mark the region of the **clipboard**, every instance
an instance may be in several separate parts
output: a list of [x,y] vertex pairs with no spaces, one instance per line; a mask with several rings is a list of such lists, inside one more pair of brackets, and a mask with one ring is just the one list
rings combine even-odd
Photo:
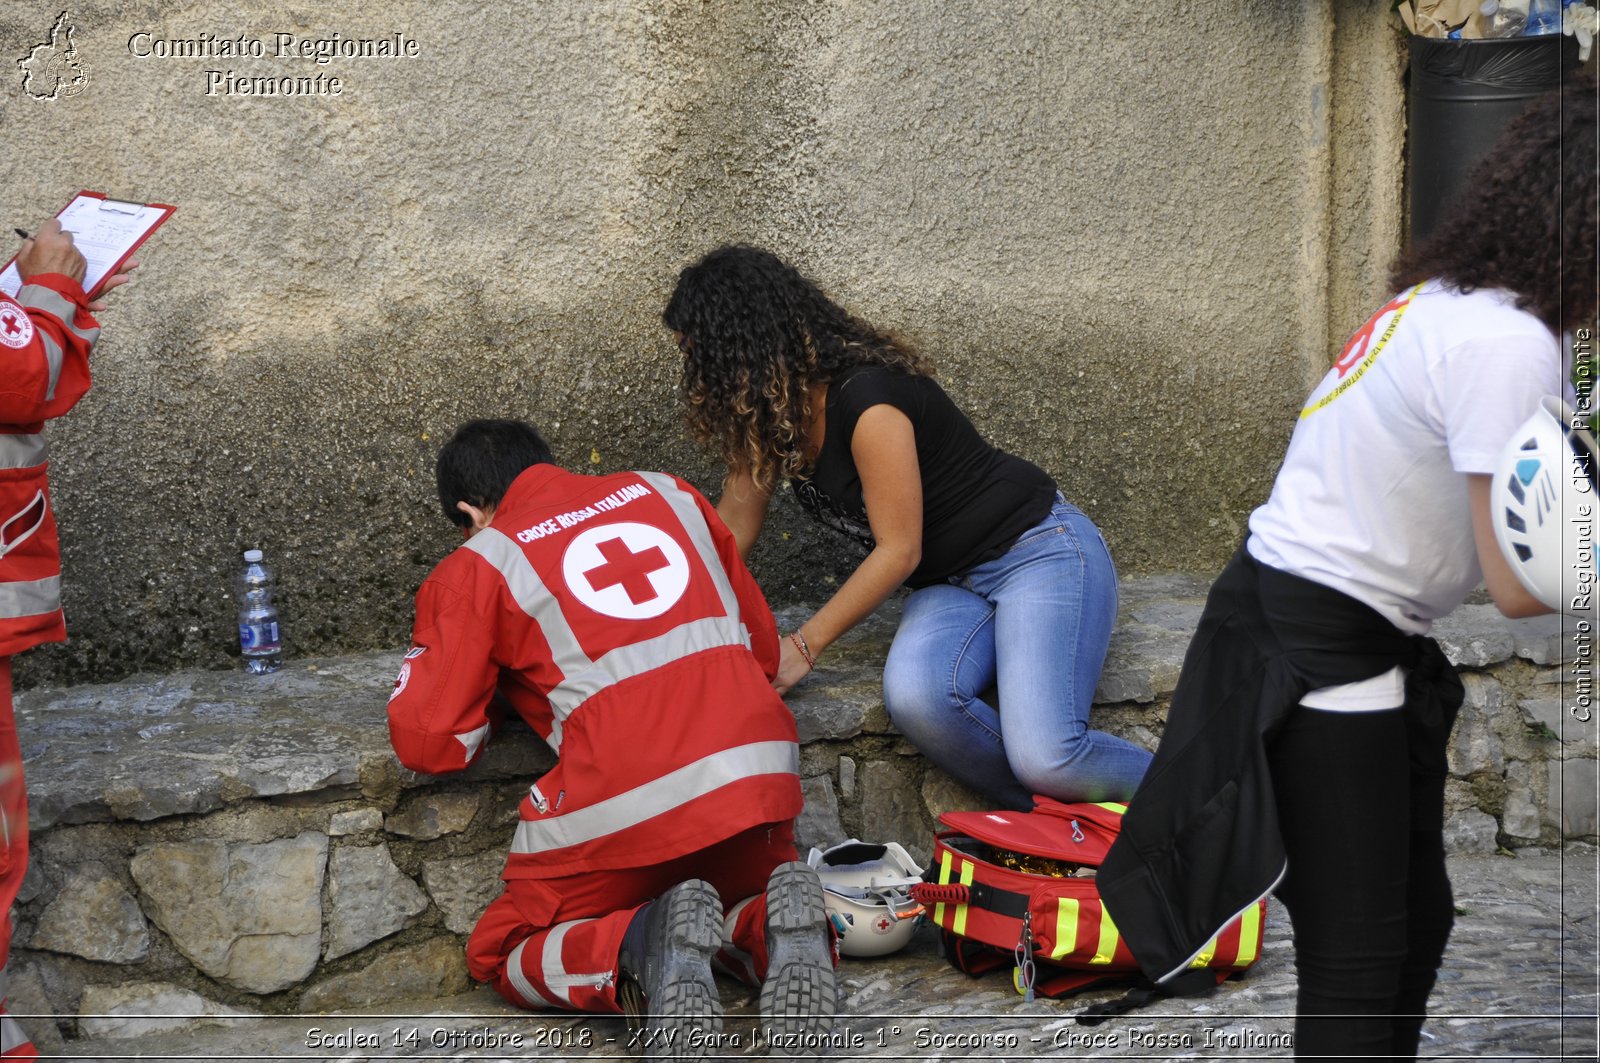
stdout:
[[[56,215],[64,230],[73,232],[75,245],[87,261],[82,286],[91,297],[106,277],[114,275],[133,253],[176,210],[175,206],[157,203],[149,204],[112,199],[100,192],[81,191]],[[14,255],[0,273],[0,291],[14,298],[23,284]]]

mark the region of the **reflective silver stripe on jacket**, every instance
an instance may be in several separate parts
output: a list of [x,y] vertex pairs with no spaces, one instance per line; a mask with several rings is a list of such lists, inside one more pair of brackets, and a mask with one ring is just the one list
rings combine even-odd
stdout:
[[19,290],[16,301],[25,307],[44,310],[58,318],[69,331],[82,340],[92,345],[98,338],[100,328],[83,329],[76,326],[75,321],[78,307],[58,292],[43,285],[27,284]]
[[[565,678],[582,674],[593,668],[594,663],[586,654],[552,595],[520,547],[508,536],[494,528],[487,528],[476,534],[464,544],[466,548],[478,554],[501,574],[515,602],[539,627],[551,651],[552,662]],[[551,735],[546,741],[559,754],[563,715],[553,722]]]
[[553,596],[518,543],[493,527],[477,533],[465,545],[498,570],[519,607],[539,625],[563,679],[548,695],[553,717],[549,745],[559,754],[565,722],[590,697],[612,685],[697,652],[720,647],[749,645],[749,633],[738,618],[737,600],[695,501],[668,477],[641,472],[642,478],[670,504],[716,587],[726,615],[687,622],[649,640],[618,647],[597,660],[589,658]]
[[48,457],[48,444],[43,434],[0,434],[0,469],[15,469],[28,468],[43,465]]
[[748,635],[742,625],[727,617],[710,617],[682,624],[655,638],[619,647],[607,654],[580,673],[566,675],[562,682],[551,691],[549,699],[558,727],[590,697],[609,686],[704,650],[728,646],[748,646]]
[[33,581],[0,583],[0,621],[52,613],[60,607],[60,575]]
[[754,776],[774,774],[798,774],[798,745],[787,741],[767,741],[743,745],[714,753],[637,787],[565,815],[519,823],[511,850],[512,854],[536,854],[563,849],[615,834],[712,792],[724,786]]
[[[91,345],[98,339],[99,328],[86,330],[77,328],[73,323],[77,307],[59,293],[41,285],[28,284],[21,287],[15,300],[26,308],[42,310],[58,318],[67,330]],[[54,400],[64,360],[63,349],[53,337],[35,324],[35,328],[45,352],[48,372],[46,400]]]

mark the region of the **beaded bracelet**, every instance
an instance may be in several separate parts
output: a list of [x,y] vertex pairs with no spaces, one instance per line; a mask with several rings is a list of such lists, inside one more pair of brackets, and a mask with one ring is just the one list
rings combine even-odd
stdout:
[[798,630],[789,634],[789,639],[807,662],[809,667],[814,669],[816,665],[816,658],[811,652],[803,635],[802,636]]

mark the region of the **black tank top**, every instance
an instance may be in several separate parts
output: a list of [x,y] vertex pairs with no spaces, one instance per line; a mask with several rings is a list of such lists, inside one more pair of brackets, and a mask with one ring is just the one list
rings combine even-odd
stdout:
[[934,379],[872,364],[849,368],[828,385],[824,442],[810,476],[790,481],[803,508],[815,519],[860,541],[868,550],[874,545],[851,447],[855,425],[864,410],[885,403],[905,413],[913,427],[922,483],[923,519],[922,561],[905,582],[914,589],[943,581],[1004,553],[1024,531],[1043,520],[1053,505],[1057,485],[1044,471],[987,443]]

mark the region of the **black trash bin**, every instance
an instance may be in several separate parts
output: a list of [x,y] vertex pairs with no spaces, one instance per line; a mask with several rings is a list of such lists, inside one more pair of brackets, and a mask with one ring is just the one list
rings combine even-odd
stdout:
[[1411,36],[1410,41],[1409,127],[1407,159],[1409,190],[1410,238],[1414,242],[1430,234],[1448,203],[1461,189],[1471,168],[1483,157],[1506,126],[1535,97],[1559,85],[1563,78],[1579,68],[1577,41],[1570,36],[1557,34],[1528,37],[1464,40]]

